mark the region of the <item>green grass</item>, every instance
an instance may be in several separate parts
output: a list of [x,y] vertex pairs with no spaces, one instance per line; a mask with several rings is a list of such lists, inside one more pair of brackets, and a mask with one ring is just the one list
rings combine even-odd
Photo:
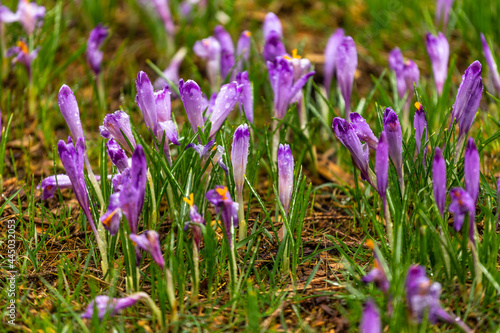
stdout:
[[[372,296],[380,307],[386,331],[460,331],[454,325],[418,323],[410,319],[404,292],[405,275],[410,264],[424,264],[430,277],[443,285],[442,306],[478,331],[494,331],[500,324],[497,302],[500,293],[499,238],[495,226],[498,215],[496,192],[499,144],[499,102],[486,84],[482,104],[469,135],[475,139],[481,158],[481,184],[476,220],[482,238],[477,247],[480,266],[473,265],[473,256],[462,235],[453,231],[451,213],[440,218],[432,193],[432,158],[435,147],[445,147],[448,187],[463,186],[463,158],[454,166],[453,155],[457,132],[446,130],[460,79],[467,66],[476,58],[482,62],[484,83],[488,69],[480,47],[479,32],[484,32],[495,52],[500,48],[500,36],[496,24],[500,5],[494,2],[484,7],[470,0],[456,1],[446,33],[451,45],[449,73],[442,98],[437,96],[424,41],[424,33],[438,31],[434,24],[434,1],[412,2],[367,0],[363,1],[211,2],[205,11],[196,11],[191,22],[180,16],[179,1],[170,1],[178,30],[173,40],[168,40],[160,20],[144,10],[135,0],[79,1],[45,1],[47,13],[42,27],[28,39],[30,46],[42,48],[33,65],[33,88],[29,91],[26,70],[19,64],[11,68],[3,48],[0,53],[0,104],[3,126],[0,154],[3,200],[0,209],[2,227],[8,219],[16,219],[17,315],[15,329],[6,324],[6,301],[0,301],[3,331],[88,332],[191,331],[357,331],[364,301]],[[394,76],[387,68],[388,51],[397,46],[420,66],[421,80],[416,93],[425,110],[429,127],[429,150],[424,168],[416,151],[413,125],[404,135],[405,194],[401,194],[395,169],[391,167],[389,179],[389,205],[394,227],[394,247],[390,249],[382,219],[382,204],[376,191],[360,178],[348,153],[331,132],[332,119],[342,113],[342,99],[335,87],[329,101],[322,94],[322,62],[312,62],[318,73],[304,90],[309,138],[301,131],[296,106],[292,106],[283,121],[280,141],[290,143],[295,161],[294,188],[289,216],[287,220],[278,198],[278,173],[270,155],[273,94],[260,52],[262,47],[261,19],[268,10],[275,10],[282,20],[287,51],[297,47],[305,55],[321,55],[330,33],[340,26],[355,39],[359,56],[359,73],[353,89],[353,110],[359,109],[378,137],[381,131],[383,110],[390,105],[398,112],[403,107],[396,94]],[[181,77],[197,81],[205,93],[210,91],[201,60],[191,51],[195,41],[211,35],[223,11],[230,19],[226,26],[235,41],[244,28],[253,32],[249,75],[254,87],[255,124],[251,126],[251,147],[245,182],[245,215],[249,223],[249,237],[235,242],[237,275],[231,272],[231,251],[218,216],[205,198],[206,190],[225,184],[235,199],[230,157],[232,138],[235,128],[246,120],[234,111],[214,139],[225,148],[224,162],[230,170],[229,177],[209,159],[204,165],[195,151],[184,147],[196,140],[180,100],[172,101],[172,115],[179,129],[181,147],[170,146],[174,164],[169,165],[155,138],[149,134],[135,101],[135,79],[139,70],[145,70],[153,81],[179,47],[186,46],[189,51],[181,69]],[[171,283],[147,253],[136,271],[135,255],[125,218],[116,237],[107,234],[110,275],[102,276],[100,251],[72,191],[57,191],[54,198],[44,202],[36,186],[43,177],[64,172],[56,148],[57,141],[67,139],[69,132],[57,104],[57,93],[62,84],[68,84],[77,96],[93,172],[102,177],[101,188],[107,205],[113,187],[106,176],[116,172],[106,156],[105,143],[97,131],[104,115],[122,109],[130,115],[136,141],[144,147],[153,186],[148,185],[139,230],[158,230]],[[79,316],[98,294],[121,297],[131,293],[130,285],[149,294],[164,315],[160,318],[143,302],[112,318],[84,320]],[[109,27],[111,33],[103,49],[104,104],[99,102],[97,84],[85,60],[85,44],[91,29],[100,21]],[[360,280],[371,268],[371,253],[363,244],[368,238],[376,241],[391,281],[390,298]],[[193,257],[191,235],[183,230],[190,210],[182,198],[194,192],[195,203],[207,222],[198,261]],[[354,184],[326,178],[312,164],[313,146],[324,157],[332,147],[334,163],[354,178]],[[9,47],[26,34],[18,22],[3,26],[4,47]],[[87,179],[95,221],[105,211]],[[191,295],[196,264],[200,271],[200,296]],[[2,228],[1,267],[7,267],[6,236]],[[7,279],[1,279],[1,300],[7,300]],[[289,257],[290,273],[283,274],[284,258]],[[35,99],[35,114],[29,112],[30,95]],[[289,233],[281,240],[280,228],[286,223]],[[18,1],[5,1],[1,3],[15,9]],[[327,224],[320,219],[327,214]],[[200,133],[203,143],[209,140]]]

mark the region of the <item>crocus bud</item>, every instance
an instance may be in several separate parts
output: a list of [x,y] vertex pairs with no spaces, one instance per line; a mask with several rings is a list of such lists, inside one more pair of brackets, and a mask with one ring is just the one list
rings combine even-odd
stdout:
[[389,158],[389,148],[385,132],[382,132],[379,139],[378,144],[376,151],[375,166],[375,171],[377,179],[377,186],[379,194],[385,202],[386,192],[388,184]]
[[148,296],[143,292],[139,292],[123,298],[111,298],[107,296],[103,295],[97,296],[94,300],[89,303],[85,312],[81,316],[82,318],[87,319],[92,319],[94,312],[94,308],[96,308],[98,312],[98,316],[101,321],[107,312],[111,317],[119,313],[123,310],[134,305],[137,301],[146,296]]
[[352,125],[357,135],[360,140],[366,142],[371,149],[376,150],[378,144],[378,140],[364,118],[358,113],[351,113],[350,118]]
[[225,120],[236,104],[239,101],[242,87],[241,88],[235,80],[233,82],[223,85],[218,93],[210,116],[210,120],[212,124],[210,131],[210,137],[213,138],[222,125]]
[[283,36],[283,31],[281,23],[278,17],[274,13],[270,12],[268,13],[267,13],[263,23],[263,30],[264,40],[266,40],[269,38],[272,31],[276,32],[276,33],[281,39]]
[[138,74],[136,81],[136,88],[137,92],[136,97],[136,102],[140,109],[142,113],[147,127],[156,135],[157,117],[156,106],[153,87],[146,73],[141,70]]
[[[21,40],[17,42],[16,46],[12,47],[6,51],[6,57],[13,57],[12,62],[11,60],[12,65],[19,63],[23,65],[26,69],[28,73],[30,80],[32,79],[32,63],[36,58],[39,52],[39,48],[37,48],[31,52],[29,52],[28,47],[24,41],[25,40]],[[0,19],[0,23],[2,22]]]
[[454,214],[454,230],[459,231],[463,224],[465,216],[467,213],[471,214],[475,209],[475,202],[472,198],[468,192],[458,187],[454,187],[450,191],[451,202],[449,206],[449,211]]
[[69,128],[74,140],[78,141],[79,138],[85,139],[81,122],[79,110],[77,102],[75,97],[71,89],[67,85],[63,85],[59,91],[58,98],[58,102],[60,110]]
[[458,89],[455,103],[453,107],[451,123],[449,129],[455,120],[457,120],[459,124],[459,141],[464,140],[471,126],[476,113],[479,107],[483,89],[483,85],[481,75],[482,67],[479,61],[474,61],[466,70],[462,77],[462,81]]
[[236,52],[237,64],[237,69],[240,73],[243,68],[243,63],[248,63],[250,55],[251,41],[251,32],[247,30],[246,30],[241,33],[241,34],[237,44]]
[[107,151],[109,158],[110,156],[111,161],[117,168],[120,172],[122,172],[129,167],[128,159],[126,153],[114,139],[110,139],[107,143]]
[[195,43],[193,47],[193,50],[197,56],[207,61],[207,74],[213,90],[217,88],[219,84],[219,79],[221,70],[220,66],[221,58],[221,46],[218,40],[214,37],[211,36]]
[[240,198],[243,192],[244,178],[246,170],[247,162],[249,151],[249,146],[250,140],[249,129],[247,125],[243,124],[238,127],[235,132],[233,136],[232,148],[231,155],[231,159],[233,170],[233,174],[237,193]]
[[474,202],[476,202],[478,198],[479,193],[480,173],[480,163],[478,151],[473,138],[469,138],[466,148],[465,152],[464,163],[464,169],[465,189],[470,195]]
[[[415,136],[417,149],[420,154],[421,143],[424,132],[425,130],[425,141],[427,142],[428,139],[427,124],[425,112],[421,103],[417,102],[415,104],[416,109],[417,109],[414,116],[414,120]],[[424,147],[424,156],[425,158],[426,151],[428,146]]]
[[368,181],[372,186],[372,187],[376,188],[376,184],[370,179],[369,174],[369,153],[367,144],[362,144],[357,135],[352,125],[342,118],[336,117],[333,121],[332,126],[335,133],[337,137],[348,150],[351,154],[352,159],[356,167],[360,170],[362,179]]
[[198,212],[198,207],[194,203],[194,196],[192,192],[189,197],[183,198],[183,199],[190,207],[189,213],[191,222],[186,222],[185,225],[184,230],[187,230],[188,227],[190,227],[192,232],[194,242],[198,250],[201,239],[201,229],[200,225],[205,225],[205,222],[202,216]]
[[67,145],[62,139],[58,143],[58,152],[62,163],[70,180],[76,197],[95,235],[98,235],[90,210],[88,194],[85,182],[84,169],[85,144],[82,136],[77,138],[76,148],[69,136]]
[[251,83],[248,77],[248,72],[244,71],[237,74],[236,79],[241,88],[241,92],[239,100],[240,111],[243,108],[246,117],[249,122],[253,123],[254,118],[253,109],[253,88]]
[[402,53],[399,48],[395,47],[389,54],[389,67],[394,71],[396,78],[396,82],[398,95],[400,99],[403,98],[406,92],[406,82],[404,76],[404,59]]
[[387,108],[385,111],[383,120],[384,130],[386,134],[389,150],[389,154],[396,168],[401,186],[403,186],[403,171],[402,148],[402,133],[400,123],[397,115],[391,108]]
[[405,80],[406,90],[408,94],[407,100],[407,104],[412,99],[414,92],[414,84],[417,85],[419,80],[419,75],[420,75],[418,67],[413,61],[409,59],[405,59],[404,64],[403,75]]
[[98,24],[91,32],[87,42],[87,48],[86,52],[87,60],[91,68],[96,75],[100,74],[101,69],[101,65],[103,57],[103,53],[100,48],[104,42],[108,35],[108,29],[101,24]]
[[185,82],[181,79],[179,83],[179,87],[180,97],[184,105],[188,119],[190,123],[194,133],[198,132],[198,128],[203,128],[204,124],[203,113],[208,106],[208,102],[202,93],[200,88],[198,84],[193,80],[189,80]]
[[129,238],[135,243],[138,248],[149,253],[158,266],[163,270],[165,266],[165,263],[163,255],[161,251],[161,247],[158,233],[153,230],[145,230],[142,234],[138,235],[134,234],[130,234]]
[[41,181],[37,188],[42,190],[42,200],[46,200],[52,198],[56,192],[57,186],[59,189],[72,188],[72,184],[70,179],[68,175],[62,174],[57,175],[53,175],[46,178]]
[[433,162],[433,189],[435,201],[438,208],[442,216],[444,216],[444,212],[446,199],[447,186],[446,169],[446,162],[443,157],[440,148],[436,146]]
[[446,80],[448,68],[449,52],[449,45],[447,40],[445,36],[440,31],[437,36],[432,35],[431,33],[427,33],[426,38],[426,47],[432,66],[435,84],[439,95],[443,94],[442,93],[443,87]]
[[0,22],[10,23],[15,22],[20,22],[23,27],[29,36],[32,34],[37,26],[41,26],[43,19],[45,15],[46,11],[45,7],[37,5],[35,2],[29,2],[29,0],[19,0],[17,10],[15,13],[11,12],[9,8],[5,6],[0,6]]
[[362,316],[359,329],[359,333],[382,333],[382,324],[379,311],[376,304],[373,299],[369,299],[364,303]]
[[484,35],[481,32],[481,38],[483,50],[484,55],[489,68],[489,74],[494,87],[497,93],[497,95],[500,95],[500,76],[498,70],[497,65],[494,58],[489,46]]
[[350,36],[345,36],[338,48],[337,54],[336,67],[337,80],[345,103],[345,116],[347,120],[348,118],[351,108],[350,104],[353,84],[358,61],[356,47],[354,41]]
[[283,43],[280,35],[275,31],[271,31],[268,36],[265,40],[263,51],[263,56],[264,60],[268,62],[272,62],[278,57],[284,56],[286,53],[285,47]]
[[235,229],[238,225],[238,203],[234,203],[228,191],[228,188],[224,186],[216,186],[215,189],[208,191],[206,195],[207,200],[214,205],[217,214],[221,213],[220,214],[224,227],[226,233],[227,239],[231,247],[233,247],[231,236],[231,229],[232,225]]
[[335,72],[335,68],[338,51],[338,49],[343,40],[344,36],[344,29],[338,28],[330,37],[325,48],[324,55],[324,84],[328,97],[330,90],[331,82]]
[[219,25],[214,28],[214,36],[218,41],[221,47],[221,61],[220,63],[221,75],[223,79],[226,77],[233,67],[235,63],[235,59],[234,54],[235,50],[230,34],[221,26]]
[[293,192],[294,162],[293,156],[290,148],[288,144],[280,144],[278,151],[278,171],[279,193],[279,198],[282,204],[287,215],[289,214],[289,209],[291,198]]
[[131,154],[132,154],[132,150],[126,141],[128,140],[134,149],[136,147],[136,143],[132,131],[130,121],[130,117],[124,111],[119,110],[111,114],[107,114],[104,118],[103,125],[99,127],[101,136],[108,139],[112,138],[122,145],[121,146]]

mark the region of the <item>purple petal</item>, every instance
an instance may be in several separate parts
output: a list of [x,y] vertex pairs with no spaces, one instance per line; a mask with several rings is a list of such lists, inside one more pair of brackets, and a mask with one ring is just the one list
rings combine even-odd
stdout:
[[189,80],[185,82],[181,79],[179,85],[180,96],[186,110],[187,116],[192,128],[195,133],[198,131],[198,127],[203,129],[204,122],[203,117],[203,113],[208,106],[208,102],[203,95],[199,86],[195,81]]
[[360,323],[359,332],[364,333],[378,333],[382,332],[382,324],[379,311],[375,303],[371,298],[364,304],[362,318]]
[[389,156],[389,148],[385,132],[381,132],[380,138],[376,152],[375,167],[375,171],[377,179],[377,188],[381,197],[385,200],[386,192],[388,184]]
[[439,94],[442,94],[443,87],[446,80],[448,68],[449,52],[449,45],[447,40],[445,36],[440,31],[437,36],[432,35],[431,33],[427,33],[426,38],[426,46],[427,52],[431,61],[436,88]]
[[212,126],[210,132],[210,137],[213,137],[220,128],[227,117],[234,107],[238,101],[240,97],[241,92],[241,88],[236,81],[234,81],[221,87],[220,91],[217,96],[211,117]]
[[465,152],[464,163],[464,171],[465,189],[470,195],[475,204],[476,200],[477,201],[479,193],[480,171],[480,163],[478,151],[473,138],[469,138],[466,148]]
[[396,168],[400,181],[402,181],[402,167],[403,163],[402,156],[402,135],[400,123],[397,115],[391,108],[387,108],[385,111],[383,120],[384,130],[386,133],[389,149],[389,154]]
[[57,175],[53,175],[46,178],[41,181],[37,188],[42,190],[42,200],[46,200],[53,197],[55,193],[58,185],[59,189],[72,188],[72,184],[70,179],[68,175],[62,174]]
[[112,162],[117,168],[120,172],[122,172],[129,167],[128,160],[128,158],[125,152],[120,146],[114,139],[110,139],[107,143],[107,152]]
[[481,39],[483,48],[483,52],[490,70],[490,76],[492,80],[494,86],[496,90],[497,94],[500,94],[500,77],[497,66],[492,53],[486,40],[485,36],[481,33]]
[[87,48],[86,52],[87,60],[91,68],[97,76],[101,70],[101,65],[103,57],[103,53],[100,48],[104,42],[108,35],[108,29],[101,24],[98,24],[91,32],[88,39],[87,44]]
[[278,37],[282,38],[283,36],[283,31],[281,23],[278,17],[274,13],[270,12],[266,14],[263,25],[263,30],[264,40],[268,40],[270,36],[271,32],[275,32]]
[[249,151],[250,138],[248,126],[245,124],[239,126],[236,130],[233,136],[232,148],[231,155],[231,159],[235,184],[237,193],[241,196],[243,192],[244,178],[246,170]]
[[324,64],[324,74],[325,76],[324,81],[324,85],[327,93],[329,96],[331,81],[335,72],[335,68],[338,51],[338,49],[343,40],[344,36],[344,29],[338,28],[330,37],[327,43],[324,54],[325,61]]
[[406,83],[404,77],[404,59],[402,54],[399,48],[395,48],[390,52],[389,57],[389,65],[391,69],[395,72],[397,87],[398,94],[399,98],[403,98],[405,94],[406,90]]
[[157,115],[155,99],[153,87],[146,73],[141,70],[138,74],[136,81],[136,87],[137,93],[136,98],[136,102],[140,109],[142,113],[147,127],[156,134],[157,119]]
[[69,128],[74,140],[81,138],[85,139],[81,122],[79,110],[77,102],[75,97],[71,89],[67,85],[63,85],[59,91],[58,100],[59,107],[62,114]]
[[245,71],[237,74],[236,79],[238,83],[241,87],[241,92],[239,100],[240,109],[243,108],[246,117],[250,123],[253,123],[254,116],[253,111],[253,88],[251,83],[249,80],[247,71]]
[[350,112],[350,103],[355,73],[358,63],[356,47],[354,41],[350,36],[343,37],[343,39],[337,50],[336,71],[338,83],[345,103],[346,120]]
[[148,230],[139,235],[134,234],[130,234],[130,239],[142,250],[147,252],[151,255],[153,259],[161,268],[163,270],[165,266],[165,263],[163,255],[161,251],[161,247],[159,239],[159,236],[157,232],[153,230]]
[[437,206],[442,216],[444,216],[444,212],[446,199],[447,186],[446,171],[446,162],[443,157],[441,151],[438,146],[435,151],[433,162],[433,191]]
[[284,56],[286,53],[285,47],[282,41],[282,37],[275,31],[271,31],[268,37],[265,41],[263,52],[263,56],[264,60],[268,62],[272,62],[278,57]]
[[288,215],[291,198],[293,192],[294,162],[293,156],[290,148],[288,144],[280,144],[278,150],[278,170],[279,198],[287,215]]
[[370,127],[362,116],[357,113],[351,113],[350,118],[352,125],[356,133],[360,140],[366,142],[369,146],[371,148],[375,150],[377,149],[378,141],[377,137],[373,133]]
[[100,126],[100,133],[102,137],[107,138],[112,138],[121,144],[122,147],[130,153],[133,153],[125,138],[124,133],[128,140],[135,149],[136,145],[135,139],[132,133],[130,122],[130,117],[124,112],[119,110],[111,114],[106,115],[103,121],[103,126]]

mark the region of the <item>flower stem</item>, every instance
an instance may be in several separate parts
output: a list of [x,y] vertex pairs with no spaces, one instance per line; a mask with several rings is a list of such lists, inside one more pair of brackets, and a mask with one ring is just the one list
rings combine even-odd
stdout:
[[196,245],[196,243],[193,239],[193,258],[194,270],[193,283],[193,287],[191,293],[191,302],[194,304],[198,303],[199,283],[199,256],[198,249]]
[[243,197],[243,193],[237,193],[238,209],[239,229],[239,235],[238,240],[240,241],[246,238],[247,236],[247,223],[245,217],[244,210]]
[[150,187],[151,195],[152,208],[151,217],[152,223],[153,221],[154,226],[156,226],[157,220],[157,213],[156,198],[154,189],[154,185],[150,171],[148,168],[147,175],[147,179]]
[[278,120],[273,118],[272,123],[273,140],[272,143],[272,153],[271,160],[273,164],[277,162],[278,147],[280,142],[280,130],[278,127]]

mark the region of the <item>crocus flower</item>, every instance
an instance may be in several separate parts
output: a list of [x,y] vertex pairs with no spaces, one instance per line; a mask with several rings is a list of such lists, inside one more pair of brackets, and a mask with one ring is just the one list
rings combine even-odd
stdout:
[[434,324],[439,320],[458,325],[466,332],[471,332],[470,328],[458,318],[453,317],[441,307],[439,299],[441,292],[441,285],[436,282],[432,282],[426,275],[425,268],[418,265],[413,265],[409,268],[405,284],[405,287],[407,302],[411,315],[420,322],[422,321],[426,313],[428,312],[428,318],[429,322]]
[[376,287],[382,291],[383,293],[387,293],[390,287],[390,284],[386,274],[377,255],[376,255],[374,242],[370,238],[365,244],[372,250],[374,258],[373,267],[368,274],[363,277],[362,280],[365,283],[374,283]]
[[248,77],[248,71],[237,73],[236,78],[237,83],[241,86],[241,92],[239,100],[240,111],[242,107],[246,117],[249,122],[253,123],[254,118],[253,109],[253,88],[251,83]]
[[135,243],[138,248],[149,253],[153,259],[158,265],[163,270],[165,266],[165,263],[163,255],[161,251],[161,247],[159,239],[159,236],[157,232],[153,230],[145,230],[142,234],[138,235],[134,234],[130,234],[129,238]]
[[235,51],[233,43],[230,34],[221,26],[219,25],[214,28],[214,36],[218,41],[221,47],[221,54],[220,63],[221,75],[223,79],[227,76],[233,67],[235,63],[235,59],[234,55]]
[[446,80],[448,68],[449,52],[449,45],[447,40],[443,33],[439,32],[437,36],[435,36],[430,33],[426,33],[426,46],[427,52],[431,61],[433,72],[435,84],[439,95],[443,94],[442,93],[443,87]]
[[223,85],[220,90],[215,99],[214,105],[210,109],[210,115],[211,127],[209,136],[213,138],[222,125],[225,120],[236,104],[240,100],[240,96],[242,89],[235,80],[233,82]]
[[221,69],[220,67],[221,57],[221,46],[218,40],[214,37],[211,36],[195,43],[193,49],[196,55],[203,59],[207,60],[207,74],[213,90],[216,90],[219,85],[219,77]]
[[459,141],[464,140],[471,126],[476,113],[479,107],[483,89],[483,85],[481,75],[482,67],[479,61],[474,61],[466,70],[462,77],[462,81],[458,89],[455,103],[453,107],[452,116],[449,128],[452,126],[454,121],[457,120],[459,124]]
[[353,126],[344,119],[337,117],[333,121],[332,126],[335,133],[337,137],[348,150],[351,154],[352,159],[356,167],[360,170],[362,179],[368,181],[375,189],[376,187],[374,183],[370,178],[369,175],[369,153],[367,144],[361,144],[361,141],[359,139]]
[[209,190],[206,195],[207,200],[214,205],[217,214],[220,213],[221,217],[229,244],[230,244],[231,248],[234,246],[231,239],[231,227],[237,228],[238,224],[238,204],[233,201],[228,191],[228,188],[224,186],[216,186],[214,190]]
[[173,35],[175,32],[175,27],[170,10],[169,5],[169,0],[139,0],[144,6],[150,8],[152,12],[158,16],[162,20],[164,27],[166,31],[169,35]]
[[382,198],[384,202],[384,210],[385,208],[386,192],[388,184],[389,158],[389,146],[387,140],[386,132],[382,132],[378,141],[378,145],[376,149],[375,167],[375,171],[377,179],[377,186],[379,194]]
[[383,123],[385,132],[387,137],[389,150],[389,154],[396,168],[400,183],[401,186],[403,186],[403,170],[402,147],[402,135],[400,123],[397,115],[391,108],[387,108],[384,113]]
[[436,146],[433,162],[433,191],[435,200],[438,208],[442,216],[444,216],[444,212],[446,199],[447,182],[446,175],[446,162],[443,157],[440,148]]
[[453,4],[454,0],[437,0],[436,9],[436,23],[438,23],[443,22],[443,26],[446,27],[448,23],[450,11]]
[[476,202],[478,198],[479,192],[480,170],[480,164],[478,151],[473,138],[469,138],[466,148],[465,152],[464,163],[464,171],[465,189],[470,195],[474,202]]
[[286,54],[286,50],[284,45],[282,41],[282,37],[274,30],[269,33],[269,36],[265,40],[263,51],[263,57],[265,61],[270,62],[274,61],[278,57],[284,56]]
[[398,95],[400,99],[404,97],[406,90],[406,84],[404,76],[404,59],[402,53],[400,49],[396,47],[389,54],[389,64],[390,68],[394,71],[396,78],[396,82]]
[[294,98],[307,82],[307,80],[316,72],[310,72],[302,76],[294,82],[293,77],[294,76],[293,67],[289,61],[282,57],[277,57],[274,62],[267,62],[269,77],[274,94],[274,99],[275,117],[282,119],[287,111],[288,105],[292,103]]
[[97,76],[101,70],[101,65],[103,57],[103,53],[100,48],[104,42],[108,35],[108,29],[101,24],[98,24],[91,32],[87,42],[87,49],[86,51],[87,61],[94,72]]
[[81,122],[79,110],[77,102],[75,96],[72,91],[67,85],[63,85],[59,91],[58,98],[58,102],[60,110],[69,128],[74,140],[78,140],[80,138],[85,139]]
[[111,161],[117,168],[120,172],[122,172],[129,167],[128,159],[126,153],[114,139],[111,139],[106,143],[108,156],[110,157]]
[[122,147],[130,153],[132,153],[131,149],[127,142],[127,139],[135,150],[136,144],[135,139],[132,132],[130,122],[130,117],[124,112],[119,110],[111,114],[107,114],[104,118],[103,125],[99,127],[101,136],[108,139],[112,138],[122,145]]
[[59,187],[59,189],[72,188],[71,180],[68,175],[64,174],[60,174],[58,175],[53,175],[46,178],[42,180],[40,184],[38,185],[37,189],[42,189],[42,200],[46,200],[53,197],[56,191],[57,187]]
[[101,321],[107,312],[111,317],[119,313],[123,310],[134,305],[137,301],[144,297],[145,293],[143,292],[139,292],[123,298],[110,298],[109,296],[101,295],[96,297],[87,307],[86,311],[82,314],[82,318],[87,319],[92,319],[94,312],[94,308],[96,308],[98,312],[98,316]]
[[345,103],[345,117],[348,119],[351,107],[351,97],[356,68],[358,63],[356,47],[354,41],[350,36],[345,36],[338,48],[335,68],[336,70],[337,81]]
[[20,22],[23,27],[29,36],[34,32],[36,27],[41,25],[46,11],[45,7],[37,5],[35,2],[29,2],[29,0],[19,0],[17,10],[14,14],[7,6],[0,6],[0,22],[10,23],[13,22]]
[[197,152],[202,160],[202,164],[205,164],[208,159],[213,151],[216,150],[216,152],[212,160],[213,162],[218,164],[225,172],[227,175],[228,171],[227,167],[224,163],[222,157],[224,154],[224,147],[219,145],[215,145],[215,140],[211,140],[205,145],[191,143],[186,146],[186,149],[192,148]]
[[484,35],[481,32],[481,40],[482,42],[483,52],[490,70],[489,69],[489,74],[494,87],[497,93],[497,95],[500,95],[500,76],[498,70],[497,65]]
[[250,55],[251,39],[251,32],[247,30],[246,30],[241,33],[241,34],[239,39],[237,43],[236,52],[236,57],[237,64],[236,66],[239,73],[243,68],[243,63],[248,63]]
[[373,299],[369,299],[364,303],[362,316],[359,329],[359,332],[364,333],[382,333],[382,324],[379,311],[376,304]]
[[344,29],[338,28],[330,37],[327,43],[324,53],[324,84],[328,97],[330,90],[331,82],[335,72],[336,61],[339,47],[343,40],[344,36]]
[[275,31],[274,32],[281,38],[283,37],[283,31],[281,23],[278,17],[274,13],[270,12],[268,13],[267,13],[263,23],[263,32],[264,40],[267,40],[270,36],[271,32]]
[[190,226],[193,237],[193,240],[195,244],[197,249],[199,249],[199,245],[201,240],[201,229],[200,225],[205,225],[205,222],[202,216],[198,212],[198,207],[194,203],[194,196],[192,192],[189,197],[183,198],[184,201],[189,205],[190,209],[189,213],[191,222],[186,222],[185,225],[184,230],[188,230],[186,229]]
[[351,113],[350,118],[352,125],[357,135],[360,140],[366,142],[371,149],[376,150],[378,144],[378,140],[364,118],[360,114],[356,113]]
[[23,65],[26,69],[30,80],[32,79],[32,63],[36,58],[38,54],[39,49],[37,48],[31,52],[29,52],[28,47],[24,41],[22,40],[17,42],[16,46],[12,47],[6,51],[6,57],[13,57],[12,61],[12,65],[19,63]]
[[168,81],[168,82],[163,79],[163,77],[160,77],[155,81],[154,86],[157,89],[162,89],[167,86],[170,88],[170,83],[175,84],[179,83],[179,70],[183,60],[187,53],[187,48],[181,47],[175,54],[171,60],[167,68],[163,71],[163,75]]
[[188,119],[190,123],[194,133],[198,133],[198,128],[203,128],[204,124],[203,113],[208,107],[208,102],[202,92],[198,84],[194,80],[189,80],[185,82],[181,79],[179,83],[179,87],[180,97],[184,105]]
[[[473,199],[468,192],[459,187],[455,187],[450,190],[451,204],[450,202],[449,211],[454,214],[454,228],[457,232],[460,230],[463,224],[466,213],[471,214],[475,209],[475,203]],[[469,235],[471,240],[473,235]]]
[[278,150],[278,174],[279,194],[279,198],[287,215],[289,214],[289,209],[291,198],[293,192],[294,162],[293,156],[290,148],[288,144],[280,144]]
[[[416,111],[414,117],[414,122],[415,134],[416,144],[418,152],[420,153],[421,143],[424,132],[425,130],[425,142],[427,142],[428,138],[427,124],[425,112],[421,103],[417,102],[415,103]],[[424,149],[424,159],[427,151],[427,145]]]
[[413,96],[414,92],[414,84],[417,85],[419,80],[420,73],[417,65],[413,61],[409,59],[405,59],[404,63],[403,74],[405,81],[406,89],[408,96],[406,102],[406,112],[409,112],[409,104]]
[[138,74],[136,81],[136,90],[137,88],[136,102],[140,109],[142,113],[147,127],[156,135],[157,123],[158,123],[157,119],[156,104],[155,105],[154,91],[153,87],[146,73],[141,70]]
[[249,139],[250,141],[249,129],[247,125],[243,124],[238,127],[235,131],[233,138],[231,155],[231,159],[233,170],[233,174],[237,193],[238,197],[242,197],[243,192],[244,178],[246,170],[247,162],[249,151]]
[[71,182],[76,197],[95,235],[98,235],[97,232],[90,209],[87,189],[85,184],[84,169],[85,143],[83,137],[77,137],[76,148],[69,136],[67,145],[62,139],[58,143],[58,150],[61,161]]
[[121,181],[122,183],[120,191],[111,195],[109,205],[106,213],[101,217],[101,221],[106,229],[110,231],[115,230],[116,225],[119,221],[119,217],[123,213],[127,219],[130,227],[131,233],[136,234],[138,227],[139,217],[143,207],[144,201],[147,177],[147,164],[143,148],[138,144],[132,156],[130,171],[127,173],[128,177],[122,177]]

